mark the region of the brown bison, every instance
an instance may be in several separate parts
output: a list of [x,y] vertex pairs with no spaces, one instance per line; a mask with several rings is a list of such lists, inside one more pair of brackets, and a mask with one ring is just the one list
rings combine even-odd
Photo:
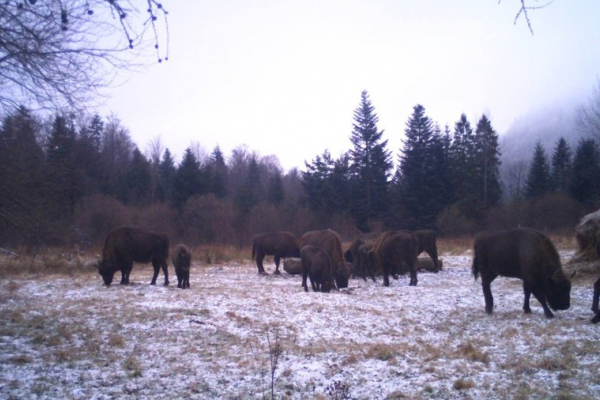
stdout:
[[307,277],[309,278],[314,292],[329,292],[335,287],[334,282],[333,270],[334,268],[332,260],[326,251],[319,247],[311,245],[305,245],[300,249],[302,268],[302,286],[306,292],[308,292]]
[[145,263],[152,262],[154,273],[151,284],[155,284],[161,267],[165,277],[164,285],[169,285],[167,262],[169,250],[169,241],[168,236],[164,233],[157,233],[135,228],[125,227],[120,227],[108,233],[104,243],[102,260],[98,263],[99,274],[101,275],[106,286],[111,284],[116,271],[121,271],[122,278],[120,284],[129,284],[129,277],[134,262]]
[[364,240],[361,238],[357,238],[344,253],[344,257],[347,262],[352,263],[354,275],[360,277],[365,281],[368,273],[375,283],[375,279],[373,267],[370,262],[368,254],[373,248],[375,244],[375,240]]
[[190,273],[191,255],[190,251],[184,244],[179,244],[175,247],[172,261],[175,268],[175,272],[177,277],[178,283],[177,287],[183,289],[190,288],[189,277]]
[[434,266],[434,272],[439,272],[438,261],[438,252],[436,240],[436,231],[429,229],[425,229],[423,230],[418,230],[414,231],[415,235],[417,236],[419,245],[418,250],[418,255],[425,251],[429,255],[433,262]]
[[525,297],[523,309],[525,313],[532,313],[528,302],[532,293],[541,304],[546,317],[550,318],[554,316],[549,307],[555,310],[567,310],[570,306],[570,295],[571,285],[570,278],[566,276],[562,268],[558,253],[549,238],[539,231],[527,228],[518,228],[513,230],[503,231],[485,231],[478,233],[474,240],[474,256],[472,269],[475,279],[481,274],[482,287],[485,300],[485,309],[488,314],[492,314],[494,307],[490,284],[497,276],[512,277],[522,279]]
[[384,286],[389,286],[389,275],[396,279],[398,274],[402,269],[403,264],[408,267],[410,274],[409,286],[416,286],[418,282],[417,275],[417,262],[418,240],[417,236],[413,232],[407,231],[387,231],[380,235],[372,250],[368,253],[371,264],[375,268],[383,271]]
[[[594,286],[593,299],[592,306],[592,310],[595,314],[595,315],[591,320],[592,323],[598,323],[600,320],[599,302],[600,296],[600,278],[599,278],[595,281]],[[600,243],[599,241],[596,245],[596,250],[600,258]]]
[[279,267],[280,259],[282,258],[293,257],[300,258],[300,247],[296,236],[288,232],[281,231],[281,232],[264,233],[255,235],[253,239],[252,252],[252,259],[256,260],[259,274],[267,274],[263,266],[263,261],[266,255],[273,255],[276,267],[275,274],[280,274]]
[[345,262],[341,244],[341,240],[339,234],[331,229],[326,230],[322,230],[310,231],[304,234],[300,240],[301,247],[308,245],[316,246],[322,248],[330,257],[333,263],[334,275],[338,289],[347,287],[351,272]]

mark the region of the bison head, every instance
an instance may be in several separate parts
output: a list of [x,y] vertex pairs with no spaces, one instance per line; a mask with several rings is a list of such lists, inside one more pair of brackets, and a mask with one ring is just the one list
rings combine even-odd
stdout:
[[99,273],[102,276],[104,283],[107,287],[110,286],[113,280],[114,275],[114,271],[111,267],[111,263],[105,260],[101,260],[97,265]]
[[566,310],[570,308],[570,300],[571,282],[570,278],[566,276],[562,270],[559,270],[547,279],[545,287],[546,295],[549,305],[554,310]]
[[350,268],[345,265],[338,268],[335,273],[335,281],[339,289],[348,287],[349,277],[350,279],[351,272]]

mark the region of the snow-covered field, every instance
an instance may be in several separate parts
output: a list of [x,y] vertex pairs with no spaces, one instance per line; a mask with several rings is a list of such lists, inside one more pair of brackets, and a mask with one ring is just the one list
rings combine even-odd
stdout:
[[300,278],[287,275],[258,276],[254,265],[193,266],[190,291],[177,289],[172,275],[170,287],[150,286],[151,267],[136,265],[131,275],[134,285],[103,287],[97,273],[83,273],[72,276],[13,277],[0,279],[0,399],[52,398],[71,399],[150,398],[250,399],[271,397],[271,360],[278,359],[274,369],[273,390],[276,398],[309,399],[347,398],[368,399],[425,398],[600,398],[600,326],[589,324],[593,276],[575,277],[570,311],[556,312],[555,320],[546,319],[538,302],[532,299],[532,314],[523,314],[521,281],[499,277],[492,285],[496,306],[493,316],[486,315],[479,281],[475,282],[470,272],[471,256],[443,255],[444,270],[438,274],[420,273],[418,287],[409,287],[405,276],[383,288],[381,279],[376,283],[351,280],[350,289],[326,294],[302,291]]

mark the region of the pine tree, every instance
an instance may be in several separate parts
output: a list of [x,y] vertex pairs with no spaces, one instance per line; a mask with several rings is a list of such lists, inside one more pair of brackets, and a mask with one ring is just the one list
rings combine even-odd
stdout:
[[383,131],[378,131],[377,125],[378,119],[367,92],[362,91],[360,104],[354,111],[354,126],[350,139],[354,147],[350,150],[351,162],[350,166],[353,178],[353,214],[357,225],[360,229],[368,230],[367,222],[371,218],[380,218],[385,214],[389,206],[388,192],[392,167],[391,154],[387,149],[387,140],[382,141]]
[[186,148],[183,158],[174,176],[172,192],[172,202],[175,208],[179,208],[183,207],[188,199],[191,197],[202,193],[202,184],[200,164],[191,148]]
[[267,190],[267,199],[268,203],[275,205],[280,205],[284,200],[285,196],[281,174],[279,172],[275,172],[269,179]]
[[438,196],[443,174],[446,170],[441,170],[437,162],[442,161],[437,157],[443,157],[443,149],[444,145],[441,134],[435,134],[433,123],[425,113],[425,108],[421,105],[416,105],[411,116],[406,124],[404,145],[399,160],[399,170],[396,178],[397,184],[396,201],[403,216],[404,228],[416,229],[434,226],[437,215],[443,207],[442,200]]
[[158,198],[162,201],[172,201],[172,195],[174,178],[177,170],[173,158],[169,149],[167,148],[164,152],[160,163],[158,167],[158,186],[157,190],[158,194]]
[[570,193],[576,200],[582,203],[591,203],[600,200],[600,154],[597,143],[593,139],[580,139],[575,154],[573,162],[572,177],[570,184]]
[[499,172],[500,160],[500,154],[497,134],[492,127],[488,118],[483,114],[476,127],[475,136],[476,151],[475,155],[477,168],[476,171],[479,178],[479,183],[477,192],[482,211],[486,211],[491,207],[496,205],[500,202],[502,193],[501,188]]
[[531,164],[526,182],[525,195],[528,198],[537,198],[549,192],[551,188],[550,183],[550,168],[546,154],[541,142],[537,142],[536,146],[535,146],[533,159]]
[[459,120],[455,124],[452,143],[450,147],[450,178],[454,193],[452,202],[457,202],[459,208],[464,215],[470,218],[475,218],[474,211],[474,205],[477,200],[477,189],[479,182],[476,171],[477,167],[476,152],[476,139],[471,126],[465,114],[462,114]]
[[150,202],[151,186],[152,182],[151,169],[150,163],[140,151],[137,147],[133,151],[131,164],[125,176],[126,181],[130,191],[130,195],[128,203],[140,206],[148,205]]
[[568,193],[571,178],[572,166],[572,152],[570,146],[562,136],[556,144],[552,158],[552,170],[551,174],[552,180],[552,188],[557,191]]
[[209,170],[210,180],[210,192],[219,198],[224,198],[227,194],[229,172],[222,151],[218,145],[213,151],[210,158]]

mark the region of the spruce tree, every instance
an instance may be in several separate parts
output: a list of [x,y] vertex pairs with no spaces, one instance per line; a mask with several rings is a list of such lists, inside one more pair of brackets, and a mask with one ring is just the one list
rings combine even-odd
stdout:
[[224,156],[219,146],[216,146],[210,157],[209,169],[210,181],[210,192],[219,198],[223,198],[227,196],[228,178],[229,173],[228,168],[225,162]]
[[162,159],[158,167],[158,186],[157,190],[158,194],[158,198],[162,201],[171,201],[172,199],[173,184],[175,175],[177,170],[175,164],[170,151],[168,148],[164,151]]
[[572,166],[572,152],[570,146],[562,136],[556,144],[553,154],[552,159],[551,185],[553,190],[567,193],[569,188],[571,178]]
[[260,171],[256,157],[253,156],[250,160],[246,177],[238,189],[234,199],[236,208],[240,217],[244,218],[248,215],[251,209],[261,201],[262,191],[262,185]]
[[267,199],[268,203],[275,205],[280,205],[284,200],[285,196],[281,174],[279,172],[275,172],[269,179],[267,190]]
[[126,181],[130,192],[128,203],[138,206],[148,205],[150,202],[151,189],[152,181],[151,164],[139,150],[137,147],[133,151],[131,164],[125,176]]
[[580,139],[575,154],[573,161],[572,178],[570,184],[570,193],[576,200],[582,203],[592,203],[600,200],[600,154],[597,143],[593,139]]
[[387,149],[387,140],[382,141],[383,131],[379,131],[377,127],[378,117],[366,91],[362,91],[360,105],[354,110],[354,120],[353,129],[350,139],[354,148],[350,149],[353,192],[353,215],[358,228],[364,230],[368,229],[367,223],[370,218],[380,218],[385,214],[389,206],[388,192],[392,167],[391,154]]
[[475,140],[476,150],[475,155],[477,168],[475,170],[478,176],[479,184],[476,184],[478,188],[477,193],[482,211],[486,211],[491,207],[496,205],[500,202],[502,193],[500,181],[499,168],[501,163],[498,139],[498,135],[492,127],[488,117],[483,114],[477,124],[475,135]]
[[475,218],[475,204],[477,200],[477,189],[479,182],[476,170],[477,169],[476,150],[476,139],[471,126],[465,114],[461,114],[459,121],[455,123],[452,143],[450,147],[450,178],[454,192],[452,201],[458,203],[459,208],[464,215],[470,218]]
[[417,229],[434,227],[437,215],[443,207],[442,200],[438,195],[445,170],[441,170],[438,162],[444,162],[439,157],[443,157],[443,143],[441,134],[435,135],[433,123],[425,113],[425,108],[421,105],[416,105],[411,116],[406,124],[404,145],[399,158],[399,169],[396,178],[397,185],[396,196],[396,203],[403,216],[403,228]]
[[550,183],[550,168],[546,154],[541,142],[538,141],[535,146],[533,158],[529,171],[525,185],[525,196],[528,198],[537,198],[549,192],[551,188]]
[[177,208],[183,207],[188,199],[192,196],[197,195],[202,193],[202,183],[200,165],[192,149],[188,147],[185,151],[183,158],[174,176],[172,192],[172,203]]

